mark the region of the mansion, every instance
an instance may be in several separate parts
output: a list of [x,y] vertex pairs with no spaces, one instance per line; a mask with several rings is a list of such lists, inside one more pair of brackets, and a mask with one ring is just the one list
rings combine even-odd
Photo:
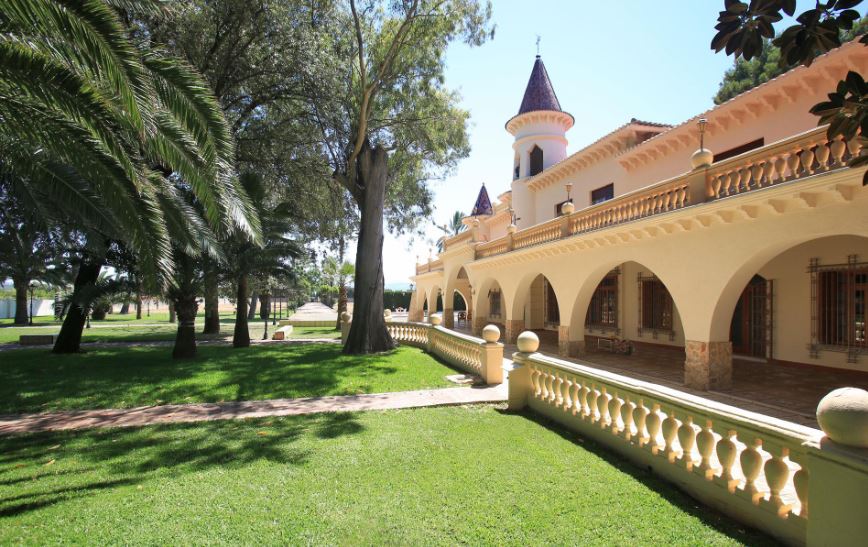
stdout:
[[466,305],[467,326],[477,335],[489,322],[499,325],[509,344],[523,331],[532,329],[553,353],[580,358],[591,352],[638,353],[667,350],[683,363],[683,384],[696,389],[726,388],[732,382],[733,358],[776,366],[792,365],[868,371],[866,312],[868,292],[868,190],[863,185],[864,168],[849,169],[845,164],[861,150],[859,141],[829,140],[809,108],[822,100],[849,71],[868,72],[868,48],[851,42],[816,59],[810,67],[798,67],[676,126],[633,119],[570,155],[567,136],[575,118],[562,108],[541,57],[536,58],[519,111],[504,126],[514,138],[512,161],[502,172],[511,178],[510,189],[492,200],[483,185],[463,232],[445,240],[441,254],[417,265],[409,319],[422,322],[427,312],[442,311],[444,327],[455,328],[453,306],[457,293]]

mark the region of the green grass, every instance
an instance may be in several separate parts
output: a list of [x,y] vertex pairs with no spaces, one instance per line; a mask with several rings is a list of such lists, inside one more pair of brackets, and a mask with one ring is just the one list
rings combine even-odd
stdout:
[[702,545],[772,544],[767,538],[703,507],[665,482],[589,442],[573,442],[573,435],[521,415],[506,414],[489,406],[473,406],[156,426],[136,429],[95,430],[0,438],[0,544],[120,544],[517,545]]
[[[169,341],[175,340],[177,325],[168,322],[167,318],[162,324],[148,324],[143,321],[125,320],[92,322],[93,328],[84,329],[82,339],[84,343],[105,342]],[[16,344],[22,334],[57,334],[60,330],[60,323],[44,323],[37,328],[27,327],[0,326],[0,344]],[[290,339],[323,338],[340,339],[340,332],[330,327],[295,327]],[[197,335],[199,339],[232,338],[235,319],[221,318],[221,334],[204,336],[199,331]],[[259,340],[263,337],[264,321],[251,321],[248,326],[251,338]],[[201,331],[204,322],[200,316],[196,330]],[[269,322],[268,328],[269,338],[276,328]],[[48,328],[44,326],[49,324],[54,328]]]
[[444,377],[456,372],[418,349],[403,346],[387,354],[363,356],[344,356],[338,344],[309,344],[301,345],[267,344],[241,349],[224,346],[200,346],[197,358],[190,360],[172,360],[170,347],[130,347],[93,349],[84,354],[55,355],[43,349],[6,351],[0,354],[0,413],[13,413],[71,409],[116,408],[173,403],[210,402],[403,391],[450,386]]

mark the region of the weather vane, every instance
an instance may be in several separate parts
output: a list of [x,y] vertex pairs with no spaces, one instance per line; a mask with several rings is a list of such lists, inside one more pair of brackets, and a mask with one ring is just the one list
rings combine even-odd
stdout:
[[540,54],[540,45],[541,37],[542,36],[538,35],[536,37],[536,48],[537,52],[536,53],[538,57]]

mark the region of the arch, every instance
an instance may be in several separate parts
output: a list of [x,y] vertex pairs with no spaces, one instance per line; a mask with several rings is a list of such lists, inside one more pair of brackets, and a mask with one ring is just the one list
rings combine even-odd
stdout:
[[732,316],[739,298],[753,276],[773,260],[787,252],[804,244],[843,237],[854,237],[863,242],[868,242],[868,237],[861,233],[842,231],[837,233],[818,235],[803,235],[792,237],[766,245],[756,250],[751,256],[737,264],[733,265],[733,269],[728,275],[727,280],[719,292],[719,296],[714,303],[710,319],[709,332],[709,340],[728,340]]
[[[481,331],[482,327],[487,323],[494,323],[502,326],[505,324],[509,302],[509,295],[503,290],[502,286],[496,278],[489,277],[482,280],[474,290],[471,297],[473,324],[473,332]],[[492,297],[495,293],[499,294],[499,302],[500,310],[492,310],[491,308],[493,302]]]
[[[648,341],[668,345],[680,346],[683,342],[684,328],[682,321],[682,297],[674,288],[670,273],[659,264],[652,266],[636,260],[598,262],[585,277],[575,297],[569,322],[569,340],[580,349],[584,345],[586,331],[595,332],[604,337],[616,337],[640,341],[646,338],[645,332],[653,333]],[[614,290],[617,303],[615,324],[588,324],[592,301],[597,293],[599,305],[607,290]],[[665,303],[665,295],[659,292],[659,286],[665,289],[671,302],[668,326],[644,325],[643,321],[654,320],[653,308],[643,307],[640,314],[640,301],[655,300],[659,303]],[[598,292],[601,284],[608,276],[616,276],[617,288],[606,287]],[[670,332],[669,338],[656,335],[661,332]]]
[[533,176],[543,171],[544,167],[544,154],[542,149],[538,145],[534,145],[529,154],[529,176]]

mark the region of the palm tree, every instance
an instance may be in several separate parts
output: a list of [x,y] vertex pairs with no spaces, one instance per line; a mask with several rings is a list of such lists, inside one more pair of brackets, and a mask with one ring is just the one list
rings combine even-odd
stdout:
[[242,234],[236,234],[229,238],[225,245],[227,257],[227,268],[229,276],[236,283],[236,320],[234,328],[233,347],[249,347],[250,341],[248,322],[248,290],[251,276],[278,278],[288,280],[294,277],[294,272],[290,261],[301,255],[301,249],[297,242],[288,237],[292,227],[288,211],[290,204],[280,203],[275,206],[269,206],[263,180],[260,176],[249,172],[241,175],[240,180],[258,213],[262,234],[262,243],[258,244]]
[[[65,211],[78,227],[85,230],[94,250],[80,266],[75,289],[94,284],[102,266],[105,240],[120,237],[137,255],[144,277],[170,282],[174,268],[173,241],[186,248],[195,243],[199,234],[178,232],[197,220],[183,219],[191,210],[178,194],[178,186],[190,191],[201,209],[210,232],[234,231],[258,242],[259,230],[250,203],[233,172],[234,144],[222,111],[207,85],[188,65],[161,52],[134,44],[123,20],[129,8],[156,17],[164,7],[159,0],[131,2],[124,0],[4,0],[0,38],[0,140],[4,145],[4,161],[31,194]],[[54,351],[77,351],[87,303],[77,301],[73,301]]]
[[[466,225],[463,224],[462,220],[466,215],[459,211],[455,211],[452,216],[448,224],[436,227],[445,233],[445,237],[451,237],[457,235],[466,229]],[[444,249],[443,237],[437,241],[437,248],[438,252],[442,252]]]

